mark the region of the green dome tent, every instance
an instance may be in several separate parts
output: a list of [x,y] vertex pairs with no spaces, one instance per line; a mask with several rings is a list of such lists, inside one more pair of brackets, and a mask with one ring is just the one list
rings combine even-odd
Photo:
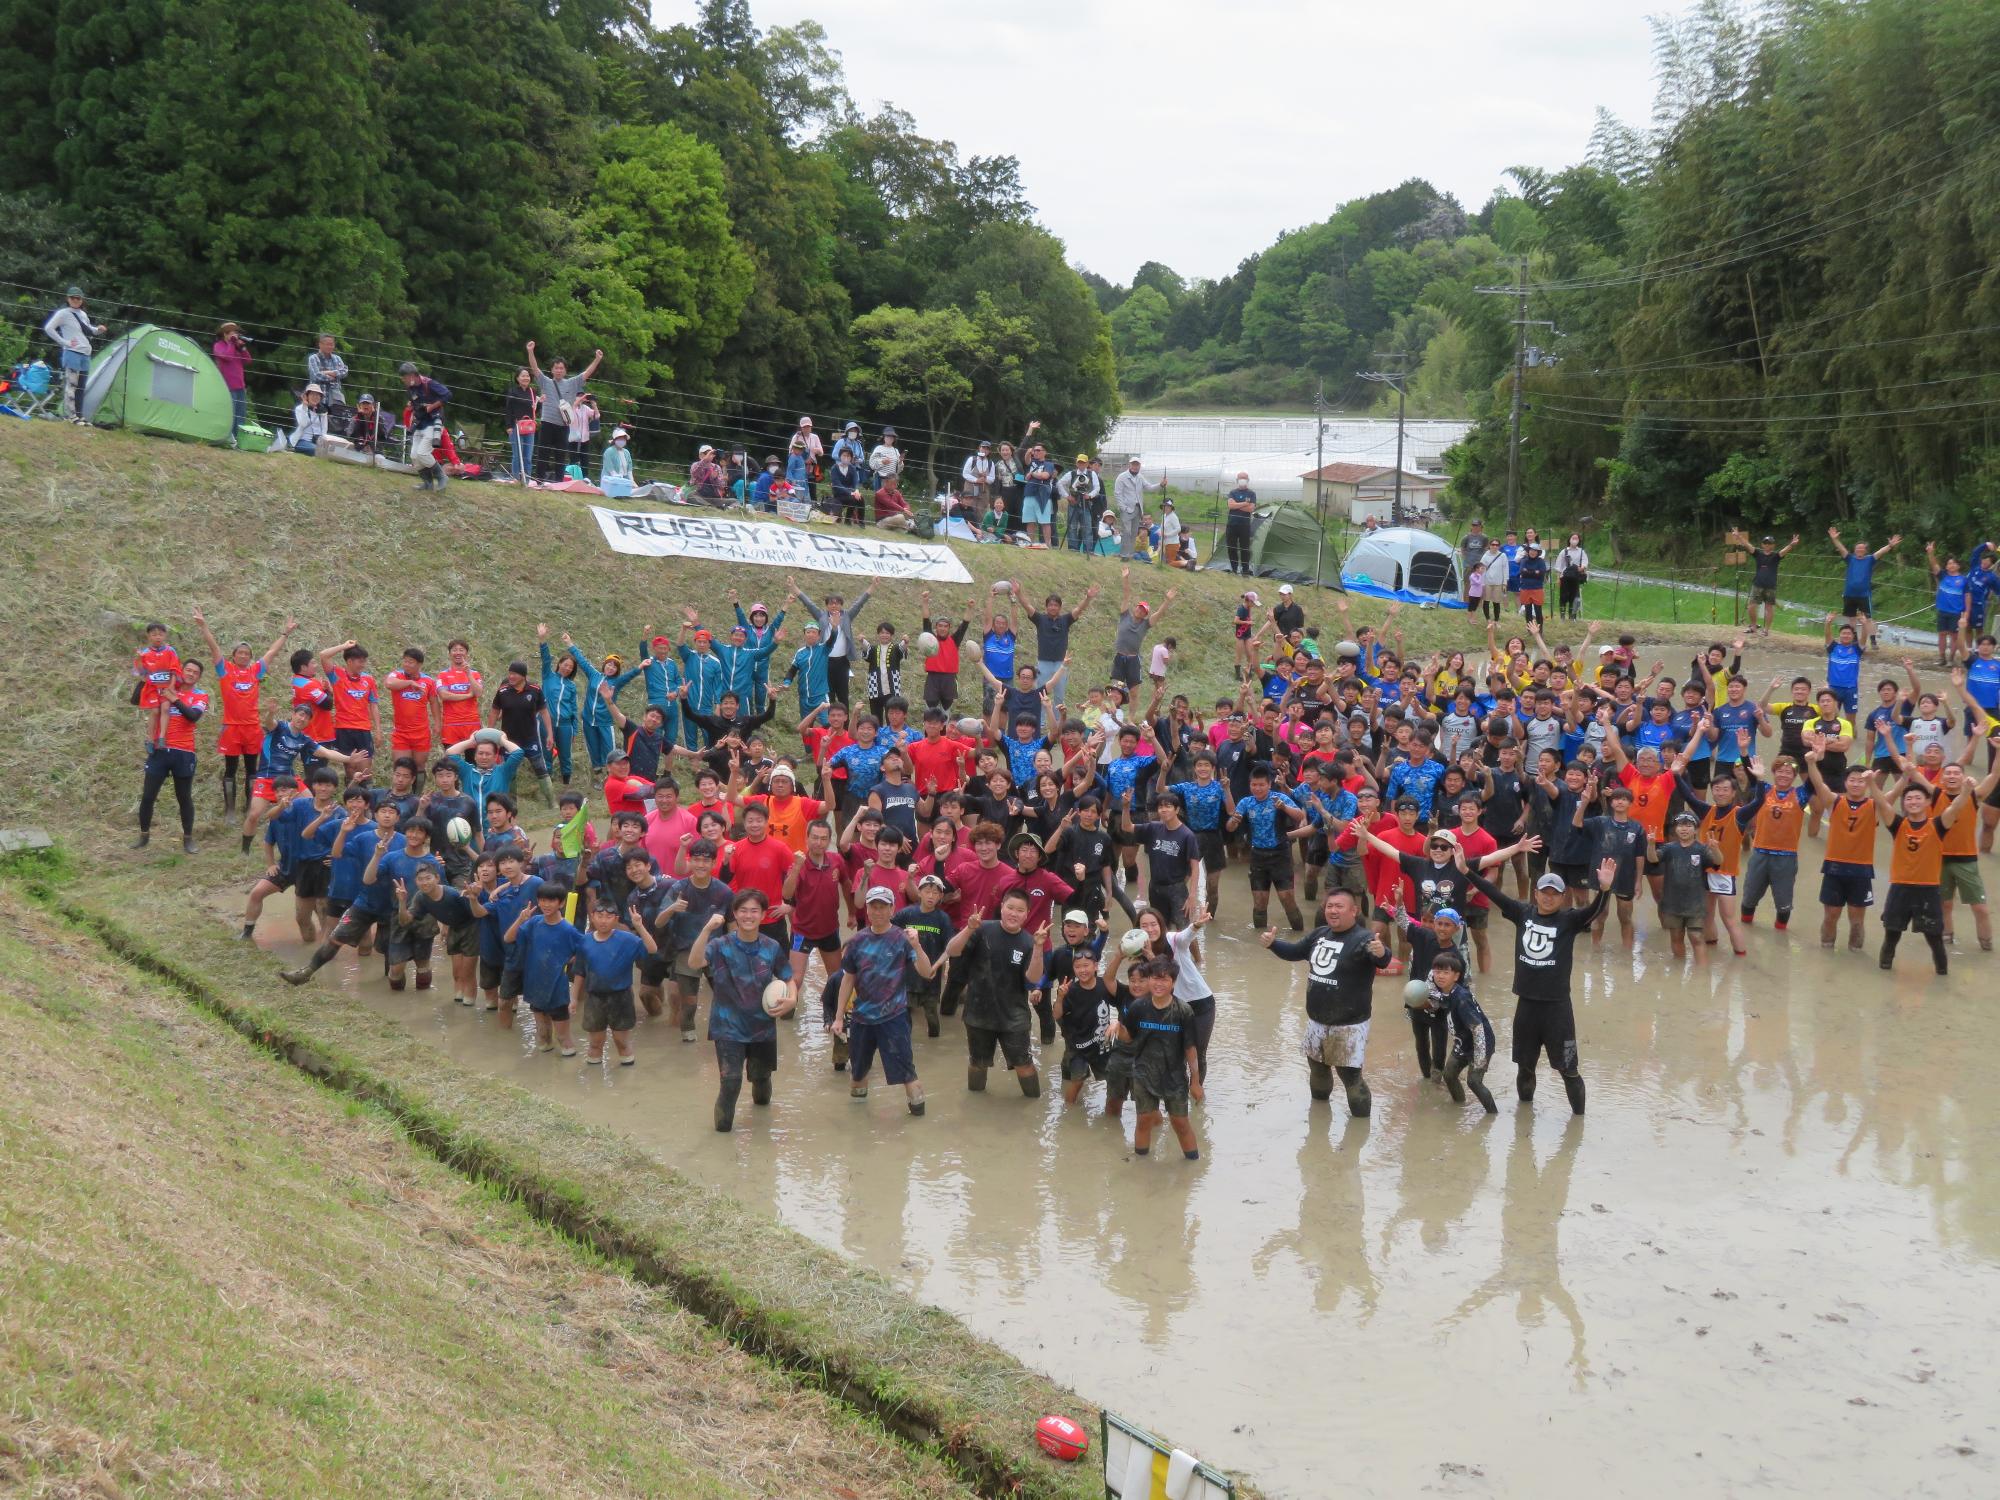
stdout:
[[[1255,576],[1298,584],[1314,583],[1316,562],[1319,583],[1328,588],[1342,590],[1340,568],[1342,545],[1336,537],[1326,536],[1323,549],[1320,517],[1312,505],[1301,503],[1268,506],[1256,510],[1251,548],[1251,570]],[[1203,569],[1227,569],[1227,546],[1218,545]]]
[[229,391],[209,354],[186,337],[155,325],[143,325],[110,344],[94,358],[84,389],[80,415],[96,426],[117,427],[216,444],[227,443],[231,431],[232,404]]

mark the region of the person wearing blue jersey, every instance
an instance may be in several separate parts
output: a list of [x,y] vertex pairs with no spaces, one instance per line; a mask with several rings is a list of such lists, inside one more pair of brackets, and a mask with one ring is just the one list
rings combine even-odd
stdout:
[[[406,969],[414,963],[416,990],[428,990],[432,984],[431,960],[438,929],[437,920],[426,912],[404,913],[401,895],[414,888],[419,869],[433,871],[440,882],[446,877],[443,862],[430,848],[430,823],[416,818],[402,828],[403,847],[383,856],[372,879],[364,875],[364,882],[372,887],[387,884],[391,897],[383,922],[385,937],[382,947],[390,990],[402,991],[406,984]],[[381,892],[371,891],[378,900]]]
[[1191,772],[1192,779],[1173,783],[1168,786],[1181,800],[1187,824],[1196,834],[1207,879],[1206,903],[1213,917],[1218,907],[1220,877],[1227,865],[1226,841],[1224,828],[1227,806],[1227,789],[1217,775],[1216,757],[1203,749],[1194,755]]
[[1420,828],[1428,829],[1433,821],[1434,803],[1438,787],[1447,768],[1445,763],[1432,756],[1432,727],[1421,724],[1409,739],[1407,759],[1398,763],[1391,769],[1384,791],[1385,799],[1392,804],[1405,795],[1418,802]]
[[572,968],[583,953],[584,934],[562,915],[570,890],[559,882],[543,882],[535,889],[533,905],[520,908],[505,935],[516,951],[521,995],[533,1015],[537,1050],[546,1053],[559,1047],[563,1058],[576,1056],[571,1033]]
[[552,742],[547,748],[548,756],[566,786],[572,779],[572,755],[574,740],[581,726],[585,703],[585,690],[595,691],[595,683],[579,679],[580,667],[576,656],[568,651],[559,657],[552,653],[548,640],[548,626],[538,622],[537,629],[541,672],[540,687],[547,715],[547,723]]
[[1967,637],[1975,637],[1985,629],[1993,597],[2000,592],[2000,548],[1990,542],[1980,542],[1973,550],[1968,571],[1968,598]]
[[745,629],[746,643],[754,647],[774,646],[787,613],[781,608],[774,616],[762,602],[752,602],[747,612],[738,601],[737,591],[732,587],[725,596],[735,611],[737,623]]
[[1305,820],[1305,814],[1290,796],[1274,789],[1273,767],[1267,761],[1253,763],[1249,773],[1249,795],[1228,800],[1229,829],[1248,828],[1250,849],[1249,874],[1254,926],[1261,930],[1265,925],[1271,893],[1275,891],[1293,932],[1304,932],[1303,916],[1295,898],[1289,832]]
[[[394,804],[385,802],[370,814],[366,806],[366,790],[357,786],[349,788],[347,815],[335,836],[330,855],[334,862],[359,875],[351,900],[332,932],[303,965],[282,971],[279,978],[295,986],[303,986],[345,946],[365,954],[378,926],[386,946],[396,907],[394,889],[383,869],[384,860],[405,850],[405,837],[397,831],[398,813]],[[354,793],[362,792],[363,802],[356,804]]]
[[272,802],[283,796],[286,804],[267,823],[265,836],[270,855],[264,871],[247,897],[239,940],[251,941],[266,899],[289,889],[294,890],[296,919],[302,941],[309,945],[318,943],[318,913],[327,889],[326,851],[339,818],[338,779],[332,770],[320,766],[307,777],[308,792],[292,797],[285,788],[297,785],[287,772],[270,779],[269,791]]
[[1867,543],[1857,541],[1851,549],[1841,541],[1839,527],[1828,527],[1828,537],[1845,561],[1841,617],[1856,627],[1856,642],[1865,650],[1874,646],[1876,630],[1872,612],[1872,592],[1875,568],[1878,561],[1901,542],[1901,534],[1894,534],[1880,547],[1871,551]]
[[794,652],[782,682],[772,689],[774,695],[798,683],[795,701],[798,722],[802,723],[829,701],[829,659],[820,626],[808,621],[803,632],[803,644]]
[[1836,615],[1829,614],[1824,621],[1824,637],[1827,653],[1827,687],[1836,694],[1844,711],[1851,716],[1857,712],[1861,662],[1863,654],[1860,632],[1851,622],[1841,623]]
[[738,625],[731,628],[728,641],[717,646],[717,653],[724,663],[726,691],[735,693],[741,705],[749,712],[761,712],[768,704],[769,691],[768,682],[769,664],[778,643],[774,637],[761,644],[751,644],[746,627]]
[[663,634],[654,634],[642,640],[639,656],[633,667],[616,674],[605,674],[616,696],[633,679],[643,679],[647,705],[661,710],[668,743],[679,743],[680,709],[682,701],[691,695],[683,690],[689,685],[683,675],[682,660],[687,653],[684,647],[677,651],[672,639]]
[[1969,648],[1970,579],[1959,559],[1949,556],[1939,561],[1935,542],[1925,542],[1925,555],[1935,588],[1934,606],[1939,666],[1948,668],[1958,662]]
[[240,833],[242,853],[248,853],[258,825],[278,808],[281,798],[278,789],[281,780],[300,786],[307,771],[323,761],[344,765],[349,760],[348,754],[320,745],[310,736],[310,726],[316,711],[311,702],[296,701],[285,716],[273,721],[265,734],[256,772],[249,788],[247,810]]
[[[560,639],[576,674],[572,681],[579,679],[577,717],[590,769],[601,781],[617,738],[611,703],[604,698],[601,689],[605,683],[611,683],[613,696],[622,685],[644,671],[643,665],[629,673],[622,672],[622,659],[615,654],[606,655],[601,665],[594,665],[566,631]],[[565,760],[565,780],[569,780],[569,766]]]
[[[776,1017],[791,1015],[798,1001],[798,980],[791,976],[785,946],[762,930],[770,901],[759,889],[747,888],[735,892],[728,904],[727,930],[723,912],[710,912],[686,956],[689,973],[707,975],[713,992],[708,1032],[715,1051],[720,1083],[714,1111],[714,1129],[725,1134],[733,1129],[736,1105],[746,1074],[751,1084],[753,1104],[766,1107],[771,1101],[771,1079],[777,1065]],[[773,982],[783,982],[786,991],[775,1012],[766,1012],[762,997]]]

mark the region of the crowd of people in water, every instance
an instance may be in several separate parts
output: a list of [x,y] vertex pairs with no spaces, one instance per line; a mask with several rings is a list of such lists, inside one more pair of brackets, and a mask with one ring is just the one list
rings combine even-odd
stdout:
[[[1994,564],[1988,550],[1939,563],[1939,677],[1903,657],[1875,665],[1866,590],[1824,623],[1824,671],[1754,681],[1742,671],[1743,638],[1708,645],[1675,677],[1628,636],[1551,647],[1525,607],[1521,635],[1469,612],[1462,649],[1406,654],[1394,603],[1370,626],[1341,595],[1317,622],[1289,583],[1244,590],[1235,612],[1236,690],[1202,703],[1172,689],[1177,642],[1156,630],[1177,597],[1137,599],[1126,567],[1115,612],[1094,584],[1080,598],[923,600],[915,623],[871,614],[873,580],[851,599],[787,587],[775,605],[729,596],[721,619],[685,607],[673,632],[643,632],[629,654],[524,624],[519,642],[295,645],[292,620],[266,646],[222,643],[198,611],[193,642],[156,622],[130,665],[146,755],[137,845],[149,844],[158,797],[171,784],[190,854],[204,739],[243,855],[258,860],[239,931],[249,941],[267,902],[288,893],[307,959],[282,977],[301,986],[341,956],[379,956],[391,990],[441,988],[510,1027],[525,1006],[539,1050],[632,1068],[642,1018],[694,1042],[704,1009],[720,1076],[715,1128],[732,1130],[746,1079],[755,1105],[769,1103],[781,1021],[816,991],[834,1067],[863,1098],[875,1067],[923,1114],[917,1058],[950,1022],[964,1034],[968,1089],[985,1090],[996,1057],[1031,1098],[1049,1070],[1072,1107],[1097,1083],[1107,1113],[1135,1106],[1137,1151],[1147,1154],[1162,1116],[1189,1159],[1219,1005],[1203,971],[1203,938],[1217,922],[1248,925],[1272,960],[1306,964],[1305,1058],[1310,1095],[1369,1113],[1366,1055],[1379,978],[1395,978],[1423,1075],[1491,1113],[1495,1031],[1482,1006],[1498,931],[1511,935],[1515,1095],[1528,1104],[1545,1058],[1577,1114],[1586,1108],[1572,995],[1573,953],[1582,936],[1634,943],[1641,902],[1676,960],[1695,967],[1744,954],[1767,908],[1775,932],[1791,928],[1809,839],[1820,848],[1819,942],[1874,953],[1886,971],[1910,931],[1944,975],[1969,923],[1981,953],[1993,943],[1980,862],[2000,821],[2000,657],[1968,579]],[[1247,870],[1247,911],[1225,910],[1222,875]],[[1077,653],[1086,621],[1109,649],[1088,667]]]

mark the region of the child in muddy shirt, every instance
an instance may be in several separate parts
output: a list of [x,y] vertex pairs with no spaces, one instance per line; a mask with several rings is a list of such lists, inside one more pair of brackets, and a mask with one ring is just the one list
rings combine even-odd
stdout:
[[1178,968],[1171,958],[1152,958],[1134,971],[1133,986],[1138,998],[1128,1005],[1116,1023],[1116,1035],[1133,1045],[1131,1090],[1137,1114],[1134,1149],[1138,1156],[1147,1156],[1157,1113],[1163,1107],[1186,1160],[1198,1160],[1199,1152],[1189,1118],[1189,1099],[1199,1102],[1203,1098],[1198,1069],[1195,1017],[1187,1004],[1173,997]]
[[1488,1114],[1497,1113],[1497,1106],[1483,1079],[1495,1045],[1492,1026],[1466,984],[1465,958],[1456,949],[1446,948],[1432,960],[1429,973],[1430,1007],[1446,1016],[1451,1030],[1451,1055],[1444,1065],[1444,1081],[1455,1102],[1464,1103],[1467,1085]]

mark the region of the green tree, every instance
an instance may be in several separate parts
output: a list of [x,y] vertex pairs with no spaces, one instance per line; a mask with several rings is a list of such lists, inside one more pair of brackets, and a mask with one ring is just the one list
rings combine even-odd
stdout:
[[851,395],[881,410],[921,414],[926,440],[927,493],[935,493],[940,452],[954,442],[950,424],[983,397],[989,402],[1018,401],[1023,387],[1024,361],[1036,351],[1038,341],[1025,318],[1004,315],[984,292],[977,294],[969,311],[950,306],[922,311],[905,308],[879,308],[854,320],[852,333],[864,353],[847,378]]
[[1153,286],[1149,284],[1137,286],[1109,317],[1113,348],[1121,361],[1157,354],[1162,347],[1165,326],[1172,313],[1167,298]]

